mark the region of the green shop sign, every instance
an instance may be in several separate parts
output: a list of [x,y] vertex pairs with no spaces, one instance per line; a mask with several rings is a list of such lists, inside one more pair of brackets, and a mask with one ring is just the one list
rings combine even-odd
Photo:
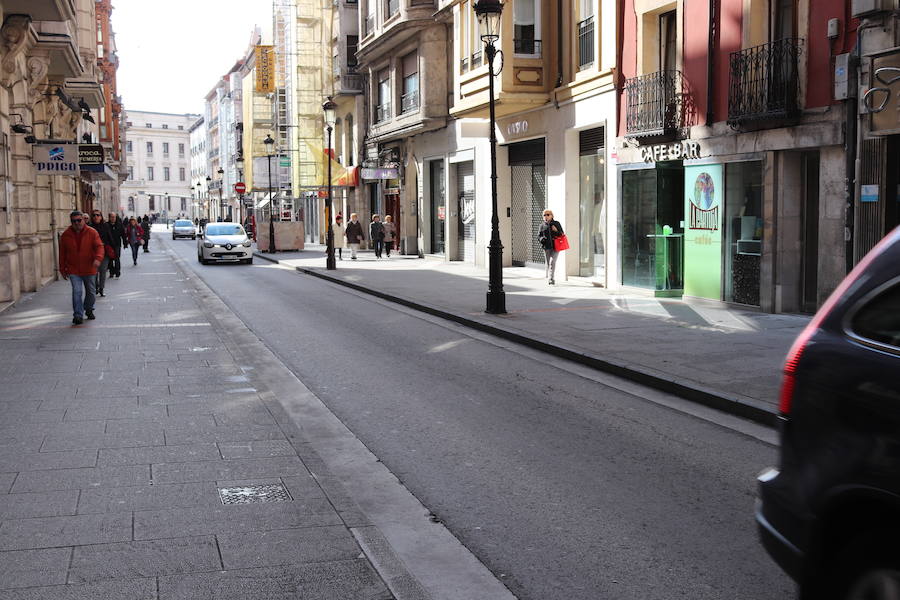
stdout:
[[684,167],[685,197],[684,259],[684,295],[719,300],[721,296],[723,198],[724,194],[723,177],[723,164],[691,166]]

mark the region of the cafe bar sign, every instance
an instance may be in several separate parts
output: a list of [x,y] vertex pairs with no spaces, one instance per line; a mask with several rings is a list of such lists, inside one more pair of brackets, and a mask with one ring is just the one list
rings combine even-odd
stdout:
[[643,147],[641,149],[642,158],[644,162],[649,163],[668,161],[698,159],[700,158],[700,146],[699,142],[693,141],[683,141],[669,144],[661,144]]

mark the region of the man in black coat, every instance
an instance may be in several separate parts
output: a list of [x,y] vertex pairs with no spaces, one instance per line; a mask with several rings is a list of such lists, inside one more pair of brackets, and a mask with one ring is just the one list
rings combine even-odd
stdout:
[[115,257],[110,259],[109,266],[109,273],[110,277],[120,278],[121,272],[121,267],[120,258],[121,250],[127,246],[125,239],[124,225],[115,212],[108,213],[109,220],[107,222],[109,226],[111,235],[112,243],[115,253]]
[[112,235],[110,226],[103,218],[102,212],[95,208],[91,213],[91,219],[89,226],[95,229],[99,235],[104,247],[104,256],[97,270],[95,277],[95,285],[96,293],[101,297],[105,296],[104,291],[105,282],[112,249]]
[[148,246],[149,246],[151,223],[149,217],[145,214],[140,224],[142,228],[143,232],[143,252],[147,253],[149,250]]

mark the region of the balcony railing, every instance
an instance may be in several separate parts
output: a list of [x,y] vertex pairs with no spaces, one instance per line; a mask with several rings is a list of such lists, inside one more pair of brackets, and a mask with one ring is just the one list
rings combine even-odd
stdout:
[[579,69],[583,69],[594,62],[594,18],[592,16],[578,23],[578,45]]
[[681,72],[674,71],[661,71],[626,80],[625,84],[626,100],[626,137],[653,137],[673,134],[682,127],[683,119],[682,94],[682,81]]
[[375,113],[375,122],[380,123],[389,119],[391,115],[391,107],[390,103],[386,103],[381,105],[376,106]]
[[534,55],[539,56],[541,55],[542,45],[541,40],[529,39],[514,39],[514,53],[522,55]]
[[728,123],[733,127],[739,127],[749,122],[758,120],[791,118],[800,115],[799,94],[799,57],[802,51],[803,39],[786,38],[780,40],[731,53],[730,60],[730,78],[728,104]]
[[419,105],[419,94],[418,89],[404,94],[401,97],[401,113],[406,113],[418,109]]
[[340,74],[339,87],[339,93],[361,93],[363,89],[363,75],[346,70]]

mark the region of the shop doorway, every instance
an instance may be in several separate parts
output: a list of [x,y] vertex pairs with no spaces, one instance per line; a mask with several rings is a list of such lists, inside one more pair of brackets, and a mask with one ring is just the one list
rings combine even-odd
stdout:
[[679,296],[683,292],[684,171],[679,160],[657,164],[655,169],[646,169],[622,171],[621,269],[623,285],[655,290],[663,295]]
[[400,194],[386,194],[384,204],[384,213],[381,218],[384,223],[386,215],[391,215],[395,231],[395,238],[394,245],[391,250],[400,248],[401,233],[400,210]]
[[444,176],[445,169],[443,160],[434,160],[429,163],[430,179],[430,212],[431,220],[430,243],[430,253],[443,255],[445,251],[445,233],[444,226],[446,219],[445,188]]
[[818,292],[817,277],[818,265],[819,191],[819,168],[820,160],[818,151],[802,153],[801,162],[803,191],[802,206],[801,275],[802,311],[806,313],[814,313],[818,305]]
[[509,164],[511,168],[511,256],[513,265],[522,266],[528,263],[543,264],[545,259],[543,250],[538,240],[538,232],[543,221],[542,214],[547,205],[546,190],[545,143],[542,139],[534,140],[509,145]]
[[458,205],[457,209],[458,245],[458,260],[475,262],[476,221],[475,200],[474,163],[470,161],[457,164],[457,175]]
[[579,276],[590,277],[605,285],[605,228],[606,224],[605,165],[605,127],[599,128],[579,132],[580,151],[579,162],[580,188],[579,195]]

